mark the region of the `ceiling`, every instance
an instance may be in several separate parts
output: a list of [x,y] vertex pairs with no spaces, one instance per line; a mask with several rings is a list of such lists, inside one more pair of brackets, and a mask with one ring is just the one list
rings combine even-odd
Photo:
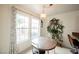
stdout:
[[58,14],[72,11],[79,10],[79,4],[54,4],[51,6],[48,5],[50,4],[22,4],[22,6],[28,9],[33,12],[38,14],[42,13],[43,7],[43,5],[45,5],[45,9],[44,7],[45,10],[45,13],[48,15],[54,15]]

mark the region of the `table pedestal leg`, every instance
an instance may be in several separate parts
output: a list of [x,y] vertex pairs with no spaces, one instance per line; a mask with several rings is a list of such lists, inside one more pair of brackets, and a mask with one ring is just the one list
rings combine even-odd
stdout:
[[49,54],[49,51],[46,52]]
[[54,50],[54,55],[55,53],[55,48]]

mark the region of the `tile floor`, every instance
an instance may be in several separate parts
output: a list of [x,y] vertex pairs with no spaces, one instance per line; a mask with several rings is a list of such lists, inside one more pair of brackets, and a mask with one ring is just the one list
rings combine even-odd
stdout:
[[[57,46],[55,49],[55,54],[71,54],[73,53],[69,50],[71,49],[59,47]],[[25,53],[27,54],[32,54],[32,48],[31,47],[28,51],[28,52]],[[50,50],[49,53],[50,54],[54,54],[54,50]],[[47,52],[46,53],[47,55]]]

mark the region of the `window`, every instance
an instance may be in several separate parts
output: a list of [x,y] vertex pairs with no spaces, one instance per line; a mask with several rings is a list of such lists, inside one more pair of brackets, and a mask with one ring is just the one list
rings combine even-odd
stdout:
[[32,18],[32,32],[31,36],[32,34],[32,39],[33,39],[40,36],[40,20],[36,18]]
[[40,36],[40,20],[38,18],[32,17],[29,16],[22,13],[18,13],[17,11],[16,16],[16,43],[18,44],[22,42],[30,40],[30,38],[33,39],[39,36]]
[[16,15],[16,39],[17,43],[19,43],[23,41],[27,41],[29,38],[29,17],[18,13]]

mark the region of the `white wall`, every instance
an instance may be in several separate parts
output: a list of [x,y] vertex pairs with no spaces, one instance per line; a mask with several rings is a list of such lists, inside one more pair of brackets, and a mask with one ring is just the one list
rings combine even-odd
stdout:
[[9,49],[10,37],[10,23],[11,15],[10,6],[8,5],[0,5],[0,23],[1,21],[0,26],[0,53],[9,53]]
[[[1,42],[0,44],[0,54],[1,52]],[[0,28],[1,28],[1,19],[0,20]],[[1,34],[0,35],[0,42],[1,40]],[[0,13],[0,18],[1,18],[1,14]],[[1,29],[0,29],[0,33],[1,33]],[[1,8],[0,10],[1,12]],[[1,7],[1,6],[0,5],[0,7]]]
[[[58,14],[58,15],[52,15],[52,16],[48,17],[48,19],[45,22],[44,24],[45,27],[44,28],[43,30],[45,31],[43,33],[44,36],[50,36],[47,31],[47,30],[44,30],[47,29],[48,21],[50,21],[52,18],[57,18],[60,19],[61,22],[62,22],[65,27],[64,27],[64,33],[63,33],[63,37],[65,37],[63,39],[64,42],[63,42],[63,44],[65,47],[71,47],[68,40],[67,34],[71,34],[71,33],[76,31],[76,32],[79,32],[79,11],[67,12],[66,13]],[[45,35],[44,35],[45,34]]]

